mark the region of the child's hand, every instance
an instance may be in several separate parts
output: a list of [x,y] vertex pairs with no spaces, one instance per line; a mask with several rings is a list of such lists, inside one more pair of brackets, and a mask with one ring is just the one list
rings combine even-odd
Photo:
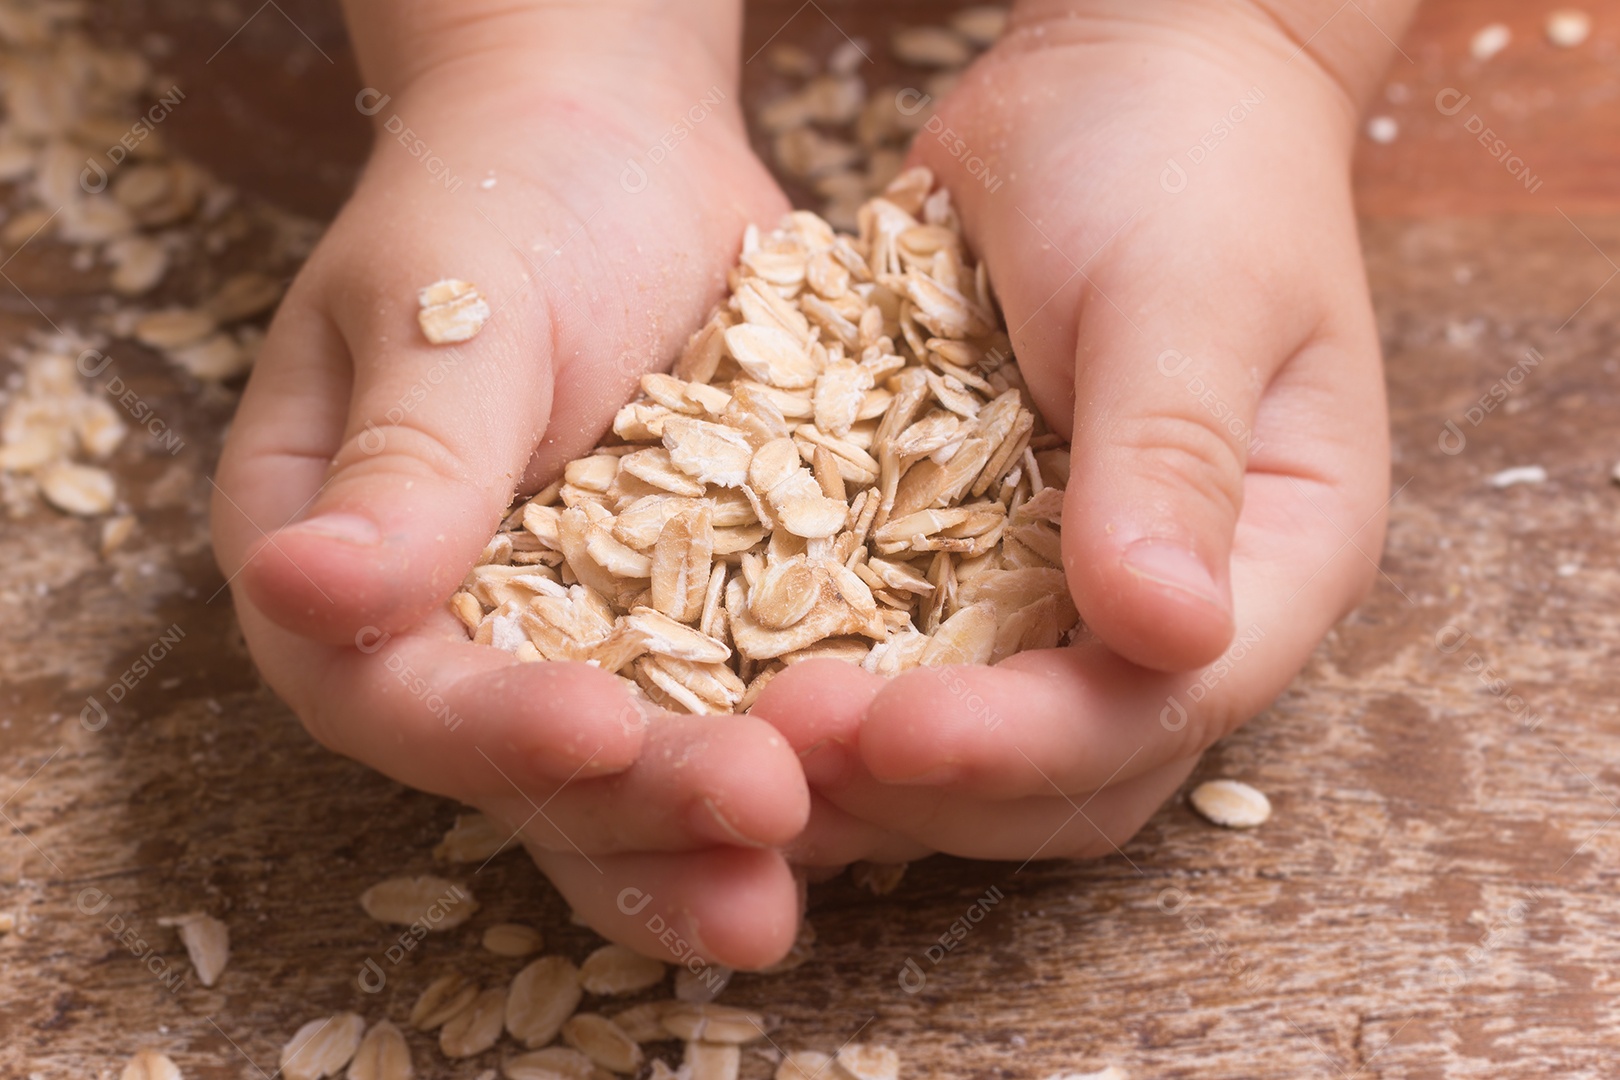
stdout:
[[[799,833],[809,808],[802,772],[788,745],[766,722],[736,717],[676,717],[638,709],[617,678],[581,664],[518,663],[506,652],[472,644],[443,606],[495,530],[516,484],[531,487],[592,447],[643,373],[675,353],[723,290],[745,223],[776,221],[786,202],[747,147],[735,103],[737,18],[729,3],[578,5],[403,5],[355,0],[350,15],[379,128],[376,149],[356,192],[286,297],[247,389],[219,470],[213,533],[248,641],[264,675],[322,743],[410,785],[462,799],[510,825],[579,913],[603,934],[665,957],[648,922],[657,914],[708,958],[743,968],[771,962],[789,947],[798,923],[796,886],[776,847]],[[429,345],[416,323],[418,288],[448,276],[476,283],[494,312],[481,334],[461,345]]]
[[[770,684],[753,712],[774,722],[803,754],[817,806],[795,856],[813,864],[904,857],[927,849],[1003,860],[1107,853],[1133,833],[1186,776],[1204,748],[1267,705],[1292,679],[1326,631],[1360,599],[1377,575],[1389,471],[1383,383],[1347,178],[1360,92],[1382,65],[1344,44],[1352,34],[1367,55],[1388,48],[1359,7],[1330,21],[1335,3],[1309,4],[1315,15],[1263,17],[1250,8],[1192,3],[1052,3],[1022,5],[1007,36],[971,70],[918,139],[913,155],[951,187],[972,244],[988,262],[1024,376],[1049,425],[1074,441],[1061,535],[1070,591],[1092,637],[1068,649],[1019,654],[993,668],[918,670],[888,682],[821,663],[793,666]],[[1394,36],[1401,22],[1388,2],[1367,6]]]

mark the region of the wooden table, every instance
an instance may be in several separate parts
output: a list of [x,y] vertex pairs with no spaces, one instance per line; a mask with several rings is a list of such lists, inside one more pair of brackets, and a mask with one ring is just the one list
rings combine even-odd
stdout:
[[[1219,832],[1172,802],[1114,859],[1014,866],[939,858],[914,866],[895,895],[875,902],[842,879],[813,890],[817,958],[788,979],[739,977],[727,997],[781,1017],[780,1044],[834,1049],[853,1036],[902,1048],[908,1075],[1040,1077],[1119,1064],[1135,1078],[1612,1076],[1620,1049],[1615,882],[1620,856],[1620,705],[1613,690],[1620,617],[1620,492],[1608,475],[1620,452],[1619,335],[1620,2],[1591,3],[1598,30],[1581,51],[1557,53],[1539,39],[1542,4],[1431,3],[1405,40],[1381,111],[1402,126],[1392,145],[1365,144],[1356,173],[1393,406],[1395,495],[1382,579],[1369,601],[1333,633],[1276,706],[1210,752],[1197,777],[1239,776],[1271,794],[1276,816],[1256,833]],[[391,936],[360,913],[355,897],[380,876],[435,867],[429,852],[455,811],[318,749],[252,673],[204,539],[207,477],[230,400],[187,392],[138,355],[128,362],[144,393],[183,422],[183,454],[119,460],[142,513],[136,541],[106,561],[95,553],[95,527],[45,512],[0,526],[0,813],[0,910],[17,913],[18,931],[0,938],[0,1077],[111,1077],[136,1046],[165,1047],[193,1078],[273,1075],[278,1047],[303,1020],[339,1008],[400,1020],[425,980],[453,962],[490,979],[516,965],[478,952],[477,934],[493,920],[530,921],[577,959],[591,944],[531,865],[507,855],[470,880],[485,909],[468,927],[427,941],[367,995],[355,977]],[[109,36],[160,26],[177,42],[172,67],[195,90],[174,134],[216,170],[296,209],[329,214],[365,148],[347,56],[333,14],[312,4],[264,7],[230,46],[230,64],[202,63],[250,12],[152,1],[103,16]],[[201,988],[161,916],[201,908],[231,925],[235,956],[215,989]],[[833,23],[872,28],[883,12],[772,1],[753,10],[751,43],[788,23],[795,39],[825,45]],[[166,634],[176,644],[94,730],[80,712]],[[1545,182],[1529,194],[1466,129],[1477,112]],[[1468,35],[1498,15],[1515,26],[1515,45],[1486,65],[1467,59]],[[419,1076],[475,1077],[496,1055],[451,1066],[414,1036]],[[13,297],[0,306],[0,340],[13,341],[39,320]],[[1548,482],[1497,490],[1485,482],[1497,469],[1543,465]],[[929,950],[973,909],[983,916],[951,951]],[[65,284],[43,295],[63,310],[94,301]],[[1491,413],[1468,411],[1503,378],[1512,390]],[[1434,101],[1450,87],[1473,100],[1449,116]],[[900,17],[923,17],[933,6],[900,4]]]

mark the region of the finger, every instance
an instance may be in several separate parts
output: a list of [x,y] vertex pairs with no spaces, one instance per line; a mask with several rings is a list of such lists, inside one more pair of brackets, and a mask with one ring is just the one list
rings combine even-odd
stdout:
[[858,765],[857,743],[861,721],[874,696],[887,684],[887,680],[848,663],[834,660],[811,660],[789,666],[768,683],[748,714],[768,722],[781,733],[799,756],[806,779],[813,785],[836,783],[848,769]]
[[277,688],[294,706],[318,741],[412,786],[477,803],[530,838],[562,851],[688,850],[716,844],[775,847],[801,831],[808,813],[808,795],[796,757],[784,739],[766,723],[746,718],[665,715],[629,693],[620,679],[586,664],[514,662],[505,652],[452,638],[454,624],[405,636],[362,635],[355,649],[343,651],[300,641],[249,609],[242,619],[256,650],[278,668],[298,672],[295,685]]
[[[1233,571],[1238,632],[1227,652],[1205,668],[1185,674],[1161,674],[1134,667],[1100,643],[1018,654],[994,668],[922,669],[898,676],[875,697],[860,731],[861,760],[875,777],[888,783],[946,786],[976,794],[1004,798],[1049,793],[1054,785],[1066,792],[1092,791],[1199,752],[1271,702],[1304,663],[1318,640],[1364,593],[1374,574],[1382,527],[1382,475],[1333,483],[1305,474],[1251,473],[1247,479],[1244,517],[1237,528]],[[1351,445],[1335,446],[1326,417],[1301,414],[1293,422],[1319,426],[1320,456],[1354,463]],[[1374,420],[1381,415],[1375,400],[1364,405]]]
[[536,862],[586,924],[604,937],[666,962],[686,965],[692,957],[741,970],[762,968],[782,958],[794,942],[800,919],[798,887],[785,860],[777,851],[720,848],[683,855],[631,854],[593,858],[540,850],[532,851]]
[[[1134,663],[1162,670],[1185,670],[1211,662],[1228,646],[1233,632],[1231,555],[1261,396],[1285,362],[1294,357],[1316,326],[1309,313],[1316,307],[1285,281],[1252,281],[1254,272],[1268,278],[1275,263],[1249,239],[1206,228],[1199,247],[1150,268],[1124,259],[1086,297],[1076,324],[1074,412],[1071,467],[1064,504],[1063,556],[1078,609],[1089,630]],[[1125,240],[1160,249],[1161,237],[1132,237]],[[1231,273],[1231,267],[1264,267],[1268,270]]]
[[[313,282],[340,338],[326,363],[352,372],[353,388],[343,425],[322,431],[330,468],[295,523],[279,529],[249,552],[242,580],[249,597],[275,622],[318,640],[341,644],[366,624],[391,632],[406,628],[450,594],[491,536],[549,416],[551,380],[549,318],[541,292],[529,280],[521,258],[474,222],[448,195],[395,178],[373,181],[387,190],[366,192],[357,218],[345,219],[328,243],[341,252],[345,243],[364,256],[345,254],[321,261]],[[445,276],[476,283],[491,314],[475,338],[455,344],[432,344],[417,324],[417,290]],[[253,412],[243,417],[250,456],[274,455],[279,439]],[[431,230],[366,227],[364,221],[380,205],[411,219],[444,222]],[[281,362],[285,351],[273,334],[265,349],[268,364]]]
[[546,791],[566,781],[607,775],[630,767],[640,755],[650,710],[631,696],[617,678],[587,665],[517,662],[509,653],[466,641],[449,615],[404,636],[365,629],[348,649],[319,645],[285,631],[248,603],[238,607],[238,616],[251,648],[272,688],[291,705],[315,738],[330,749],[366,763],[410,786],[466,800],[509,791],[508,777],[523,790]]
[[[1320,328],[1327,312],[1324,263],[1360,277],[1350,215],[1331,205],[1344,189],[1343,178],[1290,158],[1290,142],[1282,137],[1212,165],[1194,193],[1177,200],[1159,191],[1087,191],[1087,157],[1094,151],[1140,156],[1144,175],[1157,175],[1150,141],[1117,147],[1107,123],[1080,121],[1057,152],[1032,146],[1027,133],[1009,132],[1006,160],[1019,165],[1007,191],[999,193],[967,176],[948,139],[920,139],[913,153],[954,184],[966,228],[982,253],[1002,303],[1019,368],[1051,427],[1073,437],[1063,532],[1064,562],[1079,611],[1093,633],[1136,663],[1162,670],[1186,670],[1210,662],[1227,646],[1233,631],[1230,555],[1258,403],[1275,374]],[[948,128],[1000,132],[986,122],[1006,109],[982,66],[942,108]],[[1316,185],[1310,215],[1290,214],[1304,185]],[[1037,96],[1031,105],[1055,120],[1054,101]],[[1021,78],[1011,67],[999,67],[999,77]]]
[[[782,849],[790,863],[799,867],[840,868],[859,860],[889,863],[906,862],[921,858],[938,850],[891,828],[891,818],[883,815],[884,807],[878,807],[871,820],[846,811],[825,795],[812,793],[811,811],[805,828]],[[907,789],[903,794],[915,800],[915,793]]]
[[920,791],[883,784],[867,776],[855,775],[823,797],[855,820],[883,822],[887,828],[922,848],[965,858],[1008,860],[1102,857],[1117,853],[1185,779],[1196,763],[1196,757],[1169,763],[1123,783],[1117,783],[1094,792],[1066,795],[1049,786],[1046,794],[1012,799],[978,798],[953,790]]
[[297,280],[278,310],[245,389],[214,476],[210,525],[215,556],[228,583],[237,588],[250,551],[301,513],[319,489],[344,424],[351,382],[340,334],[314,305],[311,290]]
[[558,785],[520,786],[503,774],[506,783],[485,806],[497,819],[518,825],[531,846],[566,852],[686,851],[719,845],[765,848],[786,845],[803,830],[810,811],[810,797],[796,758],[784,739],[766,723],[744,717],[655,715],[651,716],[641,754],[629,768],[603,779],[584,775]]

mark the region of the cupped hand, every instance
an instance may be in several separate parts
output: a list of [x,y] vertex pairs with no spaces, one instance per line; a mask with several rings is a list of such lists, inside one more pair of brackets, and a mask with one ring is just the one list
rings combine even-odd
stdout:
[[917,669],[888,681],[822,662],[793,666],[770,684],[751,713],[774,723],[801,753],[815,798],[811,824],[792,851],[805,864],[908,858],[929,850],[994,859],[1100,855],[1116,850],[1180,784],[1209,745],[1266,706],[1292,679],[1326,631],[1356,604],[1377,574],[1388,482],[1387,430],[1380,360],[1347,179],[1357,106],[1353,93],[1273,21],[1196,4],[1120,5],[1052,3],[1021,6],[1006,37],[971,69],[920,134],[912,154],[951,188],[972,247],[987,261],[1025,381],[1048,425],[1073,443],[1062,521],[1062,565],[1087,633],[1070,647],[1018,654],[993,667]]
[[[790,947],[798,921],[797,887],[777,847],[800,832],[809,807],[801,770],[785,740],[762,720],[673,716],[636,704],[617,678],[582,664],[518,663],[506,652],[472,644],[444,606],[494,532],[516,488],[534,489],[595,443],[643,374],[674,353],[722,292],[746,222],[776,220],[786,202],[748,148],[735,107],[736,23],[692,27],[665,11],[626,20],[625,10],[538,4],[493,15],[456,14],[404,65],[359,32],[362,65],[378,83],[358,103],[376,113],[377,145],[354,194],[289,291],[251,377],[219,468],[212,529],[248,643],[263,673],[320,742],[408,784],[475,805],[514,831],[578,912],[601,933],[660,956],[653,914],[709,959],[744,968],[770,963]],[[417,324],[417,289],[445,277],[474,282],[492,311],[480,334],[459,344],[430,344]]]

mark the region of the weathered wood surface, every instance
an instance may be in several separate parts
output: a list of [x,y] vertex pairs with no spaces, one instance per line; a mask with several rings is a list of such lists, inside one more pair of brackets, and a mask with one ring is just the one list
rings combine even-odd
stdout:
[[[1390,542],[1375,595],[1322,645],[1309,668],[1273,708],[1211,752],[1195,777],[1240,776],[1271,794],[1276,816],[1252,835],[1218,831],[1172,803],[1115,859],[1025,867],[938,859],[914,866],[895,896],[876,902],[840,880],[812,891],[817,959],[785,979],[739,977],[727,998],[780,1015],[779,1044],[833,1049],[853,1036],[902,1048],[908,1075],[1040,1077],[1118,1063],[1137,1078],[1610,1076],[1620,1043],[1615,977],[1620,931],[1612,895],[1620,853],[1620,715],[1612,674],[1620,641],[1620,492],[1607,477],[1620,452],[1620,280],[1620,213],[1507,219],[1371,221],[1364,234],[1388,359],[1396,452]],[[522,857],[504,856],[468,880],[485,907],[471,923],[388,963],[389,932],[362,915],[355,898],[380,876],[434,868],[429,852],[455,811],[318,749],[254,678],[203,538],[207,475],[230,401],[182,390],[155,359],[129,348],[118,363],[187,441],[173,458],[132,441],[115,466],[141,513],[137,538],[106,561],[95,554],[95,528],[46,513],[0,525],[0,910],[17,914],[19,930],[0,939],[0,1077],[109,1077],[138,1046],[165,1048],[193,1078],[274,1076],[279,1046],[303,1020],[338,1008],[401,1020],[421,985],[452,965],[489,978],[517,967],[477,949],[482,927],[511,918],[543,927],[552,947],[580,958],[591,942]],[[201,988],[161,915],[208,910],[231,925],[234,958],[214,990]],[[27,253],[7,269],[56,312],[94,301],[71,287],[60,252]],[[264,8],[265,36],[242,35],[243,60],[202,75],[226,86],[301,46]],[[449,1067],[426,1039],[412,1035],[419,1076],[472,1078],[498,1063],[494,1053]],[[108,689],[163,637],[183,636],[117,704]],[[1001,896],[936,965],[927,951],[983,898]],[[1546,466],[1549,482],[1495,491],[1485,477],[1522,463]],[[38,320],[15,296],[0,304],[0,341],[14,341]],[[262,125],[256,88],[198,97]],[[304,79],[346,103],[354,90],[316,58]],[[1499,380],[1510,380],[1507,401],[1472,424],[1469,409]],[[355,981],[367,957],[385,966],[387,985],[369,995]],[[178,34],[189,47],[230,32],[207,22]],[[238,146],[286,143],[284,130],[234,135]],[[106,725],[80,719],[90,696],[109,705]],[[156,960],[135,956],[115,927],[131,928]],[[927,976],[915,994],[900,983],[909,959]],[[1571,144],[1548,153],[1598,156],[1616,149]],[[327,198],[305,173],[306,206]],[[1438,24],[1462,26],[1476,16],[1435,14]],[[1389,154],[1442,152],[1402,141]],[[334,53],[335,29],[312,35]]]

